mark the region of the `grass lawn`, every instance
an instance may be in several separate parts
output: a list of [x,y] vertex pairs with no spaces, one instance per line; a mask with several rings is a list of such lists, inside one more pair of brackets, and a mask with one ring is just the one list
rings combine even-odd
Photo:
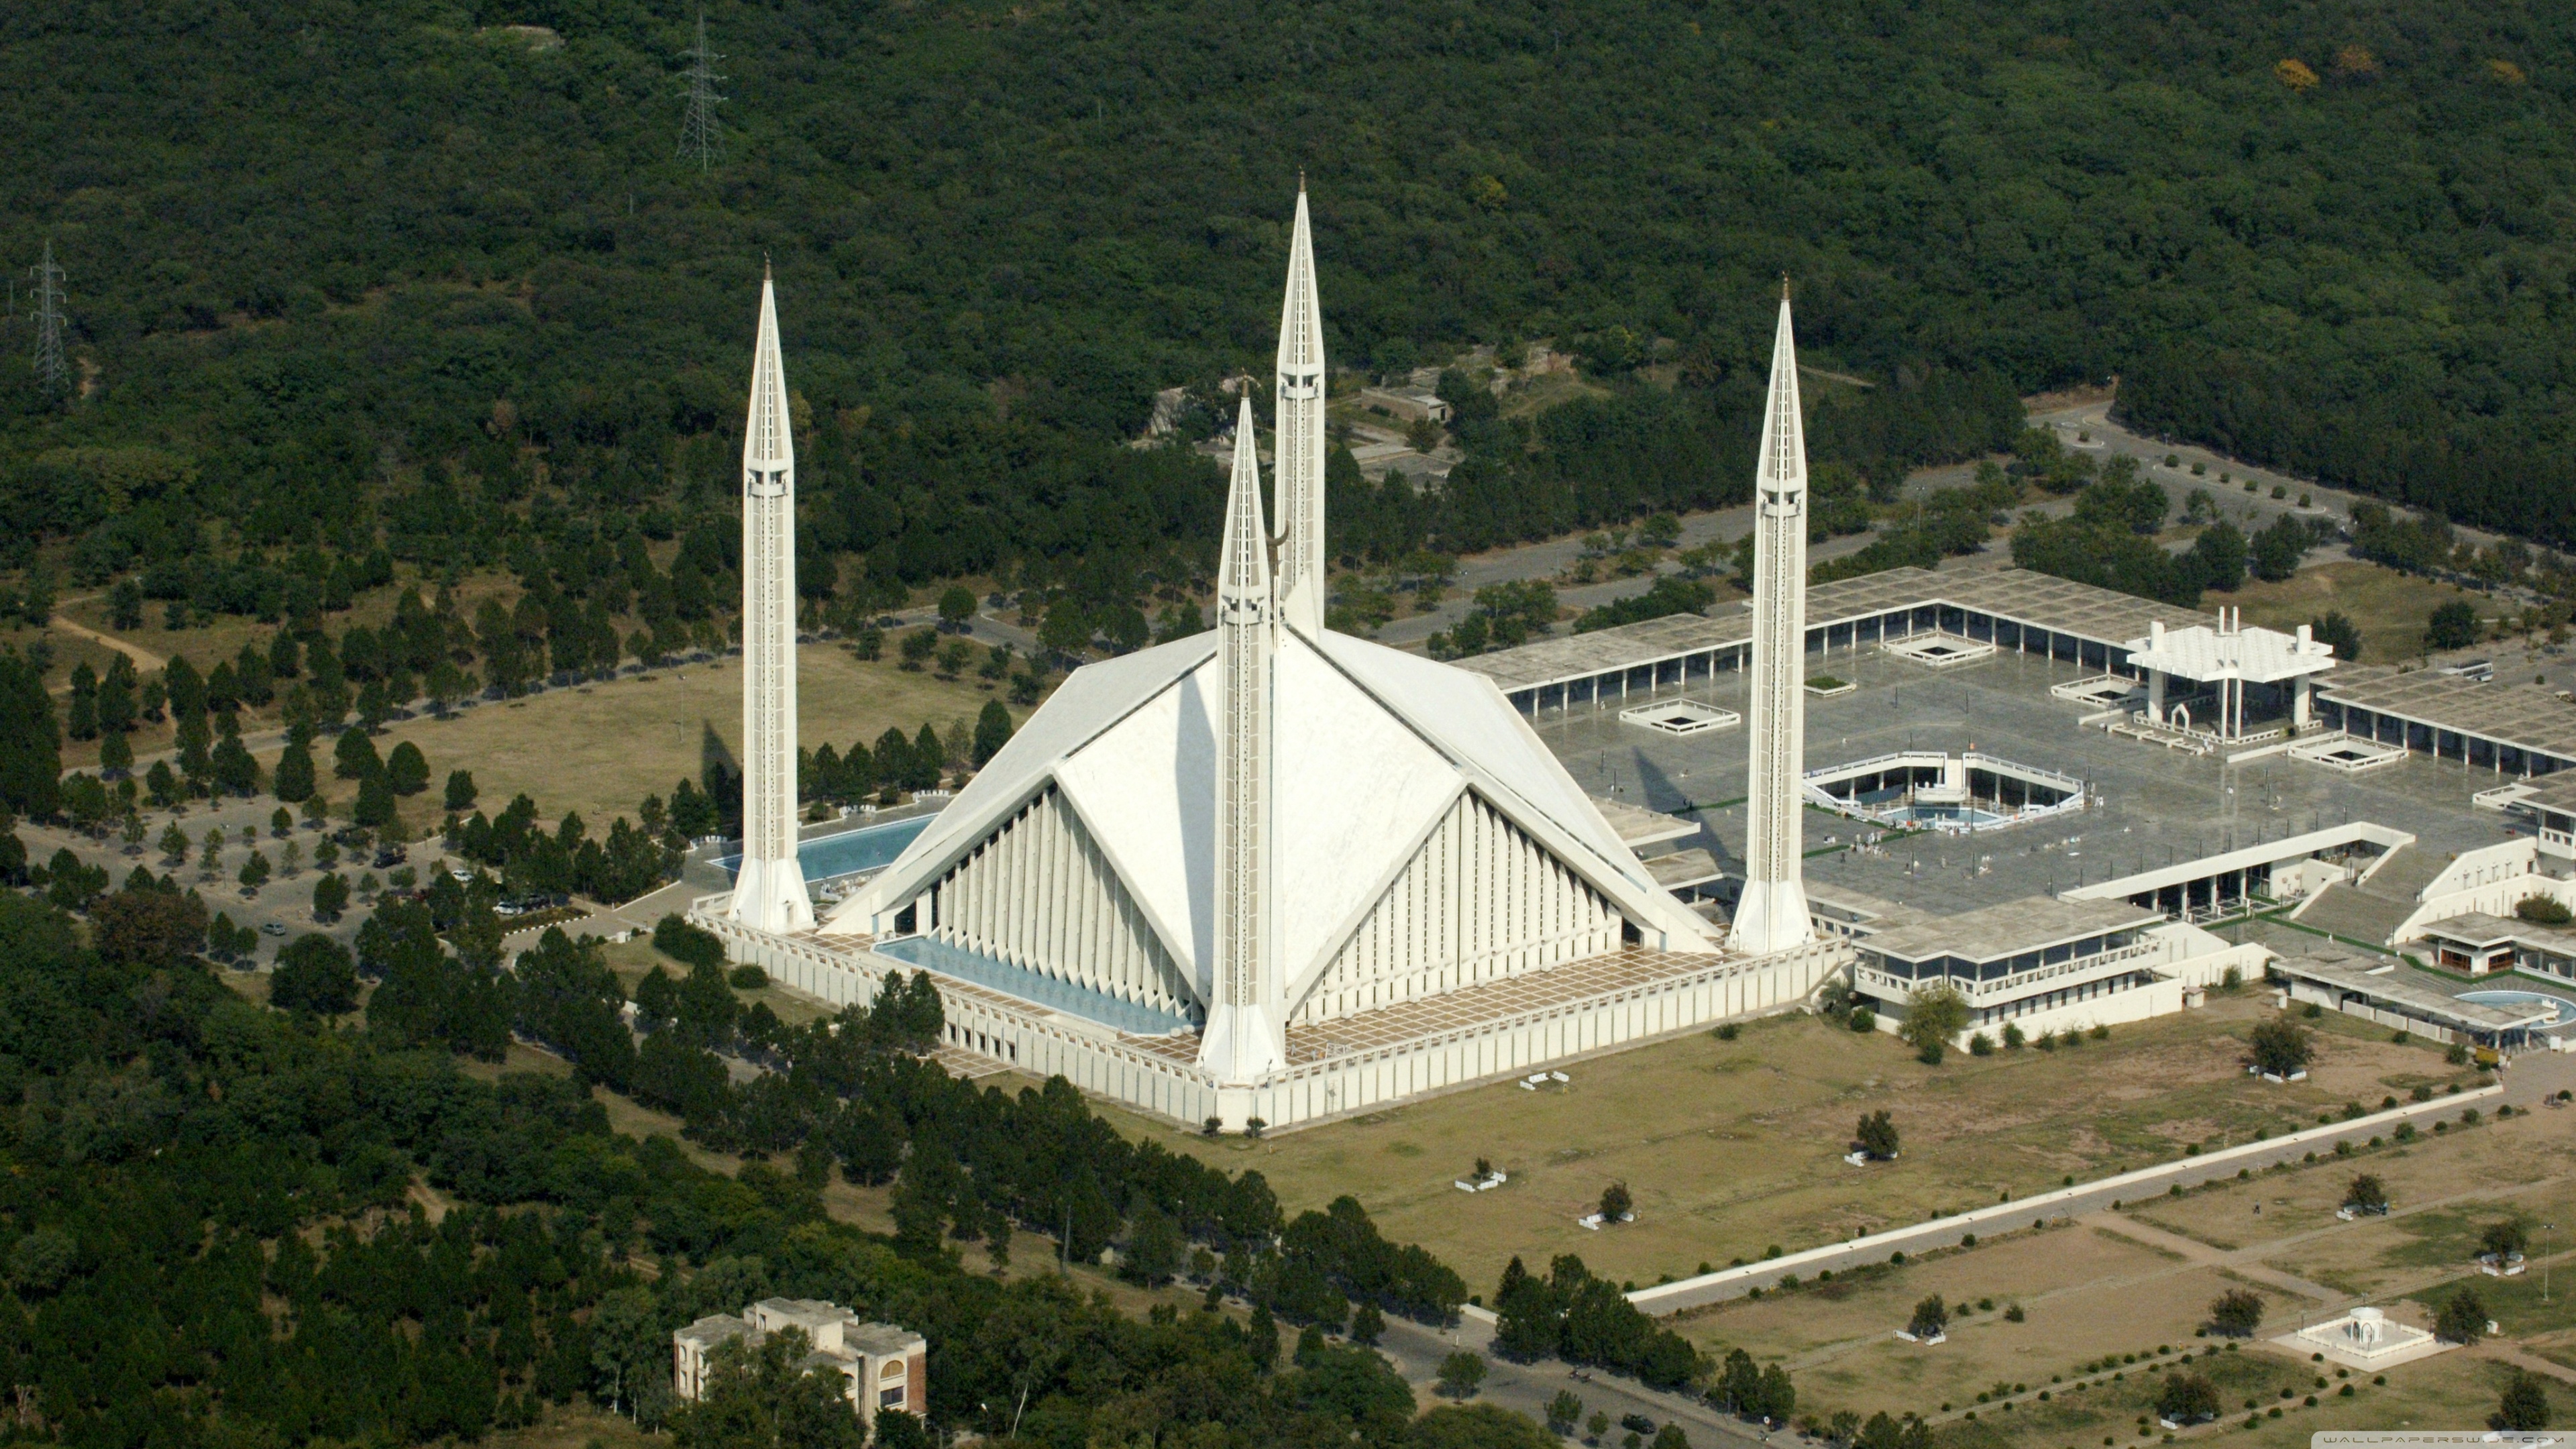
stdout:
[[2388,664],[2419,655],[2425,623],[2434,607],[2455,599],[2469,599],[2485,617],[2498,611],[2495,603],[2485,596],[2370,563],[2351,561],[2324,564],[2300,570],[2292,579],[2276,583],[2251,580],[2232,594],[2205,596],[2204,607],[2241,607],[2247,623],[2288,631],[2337,609],[2353,621],[2363,637],[2362,663]]
[[[1974,1249],[1949,1250],[1682,1315],[1674,1325],[1709,1353],[1737,1346],[1789,1368],[1799,1387],[1801,1412],[1957,1412],[1939,1432],[1945,1449],[2087,1449],[2107,1435],[2114,1447],[2164,1439],[2162,1428],[2137,1422],[2152,1407],[2161,1372],[2188,1352],[2219,1387],[2230,1417],[2177,1437],[2287,1447],[2316,1429],[2481,1428],[2509,1372],[2486,1353],[2450,1352],[2389,1370],[2383,1387],[2358,1370],[2348,1376],[2266,1340],[2341,1310],[2340,1288],[2370,1295],[2401,1321],[2428,1326],[2438,1305],[2467,1283],[2502,1327],[2496,1347],[2576,1365],[2576,1305],[2561,1291],[2544,1303],[2538,1271],[2504,1281],[2473,1275],[2469,1255],[2476,1228],[2503,1215],[2561,1221],[2576,1203],[2576,1149],[2552,1114],[2542,1113],[2363,1154],[2358,1162],[2326,1159],[2064,1225],[1991,1236]],[[2196,1335],[2213,1297],[2235,1286],[2255,1289],[2269,1310],[2259,1337],[2230,1351]],[[2343,1224],[2331,1212],[2352,1172],[2365,1167],[2387,1181],[2400,1217]],[[1933,1292],[1974,1310],[1953,1318],[1948,1343],[1926,1348],[1893,1338],[1918,1299]],[[2256,1276],[2269,1268],[2324,1287],[2301,1290]],[[2152,1241],[2149,1227],[2186,1235],[2195,1242]],[[2248,1398],[2263,1408],[2259,1426],[2245,1429]]]
[[[1605,1277],[1641,1282],[1805,1247],[2174,1158],[2188,1142],[2216,1145],[2286,1131],[2352,1099],[2369,1103],[2440,1066],[2428,1048],[2322,1033],[2310,1082],[2278,1088],[2243,1075],[2244,1037],[2270,1012],[2249,993],[2054,1054],[2028,1050],[1925,1067],[1887,1034],[1854,1034],[1802,1015],[1749,1025],[1733,1043],[1703,1033],[1569,1067],[1570,1084],[1534,1093],[1503,1083],[1263,1140],[1211,1139],[1102,1107],[1125,1130],[1235,1170],[1260,1168],[1291,1212],[1352,1193],[1394,1240],[1420,1242],[1487,1294],[1507,1259],[1577,1253]],[[1858,1115],[1890,1110],[1904,1146],[1898,1161],[1855,1169],[1841,1160]],[[1602,1233],[1575,1225],[1611,1181],[1625,1181],[1636,1197],[1638,1222]],[[1505,1188],[1467,1197],[1451,1186],[1482,1155],[1511,1175]]]
[[[710,748],[732,761],[741,735],[741,662],[725,659],[477,707],[442,721],[428,716],[390,726],[377,743],[380,754],[409,739],[425,752],[438,783],[455,767],[473,771],[485,810],[498,810],[522,790],[535,799],[547,821],[577,809],[596,835],[617,815],[631,815],[646,794],[667,795],[681,777],[697,778]],[[954,719],[971,722],[994,691],[971,676],[952,682],[902,670],[889,661],[860,661],[838,644],[809,644],[799,650],[799,732],[805,748],[872,743],[890,726],[914,735],[926,721],[945,731]],[[434,813],[439,784],[434,783],[427,808]],[[1013,709],[1015,722],[1025,720],[1028,710]]]

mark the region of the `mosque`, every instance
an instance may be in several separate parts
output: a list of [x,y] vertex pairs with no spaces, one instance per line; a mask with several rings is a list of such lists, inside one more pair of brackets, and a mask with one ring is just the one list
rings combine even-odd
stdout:
[[1275,374],[1275,460],[1266,509],[1249,399],[1236,426],[1212,631],[1077,669],[989,764],[886,867],[817,919],[795,850],[794,466],[772,294],[764,283],[744,463],[746,841],[734,891],[698,901],[692,916],[787,986],[836,1004],[869,999],[886,971],[927,970],[942,991],[950,1048],[1194,1126],[1282,1128],[1516,1075],[1738,1017],[1796,1007],[1851,960],[1848,943],[1813,929],[1799,874],[1806,474],[1788,301],[1781,301],[1758,475],[1748,879],[1732,926],[1717,926],[1665,888],[1488,677],[1325,628],[1325,356],[1307,203],[1297,199]]

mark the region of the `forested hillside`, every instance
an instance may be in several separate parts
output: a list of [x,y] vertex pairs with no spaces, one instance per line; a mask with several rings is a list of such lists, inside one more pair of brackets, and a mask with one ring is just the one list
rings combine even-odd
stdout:
[[2576,538],[2567,431],[2576,19],[2561,7],[2335,2],[2287,9],[2195,0],[2148,8],[1998,0],[1731,6],[1495,0],[1406,6],[790,0],[706,11],[725,76],[722,159],[706,173],[674,155],[692,10],[657,0],[150,0],[124,6],[29,0],[0,41],[11,118],[0,139],[0,252],[24,266],[50,237],[68,274],[77,398],[50,404],[32,382],[23,290],[0,376],[16,562],[38,538],[79,544],[63,567],[93,582],[156,559],[376,544],[432,567],[502,560],[511,534],[585,517],[666,537],[725,503],[761,261],[776,265],[802,434],[810,588],[868,590],[1014,564],[1105,597],[1186,568],[1215,526],[1215,475],[1181,449],[1129,450],[1155,388],[1266,367],[1296,174],[1312,185],[1331,349],[1342,365],[1391,371],[1472,343],[1551,338],[1611,390],[1564,424],[1493,431],[1448,493],[1386,501],[1388,540],[1460,547],[1733,495],[1777,276],[1794,274],[1811,356],[1881,383],[1846,458],[1859,473],[1999,441],[1907,412],[1922,392],[1983,398],[2117,374],[2137,421],[2488,522]]

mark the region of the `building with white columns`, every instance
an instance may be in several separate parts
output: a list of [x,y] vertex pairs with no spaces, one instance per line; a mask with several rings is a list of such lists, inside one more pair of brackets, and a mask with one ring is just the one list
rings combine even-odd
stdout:
[[777,932],[810,929],[815,920],[797,854],[797,724],[794,452],[772,282],[764,273],[743,457],[743,490],[744,833],[738,874],[728,909],[730,918],[754,929]]
[[[2129,666],[2147,674],[2149,719],[2156,724],[2196,728],[2225,740],[2242,739],[2254,724],[2286,725],[2293,732],[2305,731],[2312,717],[2312,691],[2317,678],[2335,669],[2332,645],[2313,639],[2310,626],[2300,625],[2294,634],[2240,625],[2237,610],[2222,608],[2216,627],[2198,624],[2169,631],[2161,621],[2151,622],[2148,637],[2128,641]],[[2202,706],[2198,717],[2172,692],[2177,679]]]
[[1801,881],[1802,847],[1807,476],[1790,304],[1784,282],[1757,466],[1751,672],[1746,880],[1733,922],[1731,945],[1754,956],[1792,949],[1813,939],[1814,931]]
[[[1740,1016],[1794,1008],[1849,960],[1848,946],[1783,927],[1776,950],[1722,948],[1718,928],[1664,888],[1493,683],[1478,674],[1324,629],[1322,434],[1326,383],[1311,238],[1300,197],[1279,356],[1274,512],[1265,517],[1250,403],[1238,419],[1211,631],[1080,668],[897,858],[812,928],[761,926],[702,901],[695,916],[781,983],[835,1003],[868,1000],[887,970],[928,971],[942,993],[950,1045],[1189,1124],[1291,1126],[1513,1074]],[[1802,484],[1792,361],[1783,470]],[[1792,738],[1780,787],[1793,831],[1800,783]],[[1793,555],[1787,634],[1793,692],[1798,648]],[[1787,890],[1804,924],[1791,844]]]

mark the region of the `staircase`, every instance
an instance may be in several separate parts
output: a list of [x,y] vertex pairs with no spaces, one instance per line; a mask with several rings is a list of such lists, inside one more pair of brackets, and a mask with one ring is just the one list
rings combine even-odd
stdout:
[[2382,946],[2415,909],[2421,892],[2450,862],[2431,852],[2409,846],[2400,848],[2363,884],[2340,883],[2327,887],[2292,913],[2291,918],[2301,925],[2374,946]]
[[2411,906],[2416,903],[2421,893],[2451,862],[2433,852],[2411,846],[2399,848],[2360,889],[2371,894],[2391,899],[2402,899]]
[[2383,947],[2390,936],[2414,909],[2413,900],[2393,900],[2349,884],[2337,883],[2318,893],[2291,917],[2299,924],[2373,947]]

